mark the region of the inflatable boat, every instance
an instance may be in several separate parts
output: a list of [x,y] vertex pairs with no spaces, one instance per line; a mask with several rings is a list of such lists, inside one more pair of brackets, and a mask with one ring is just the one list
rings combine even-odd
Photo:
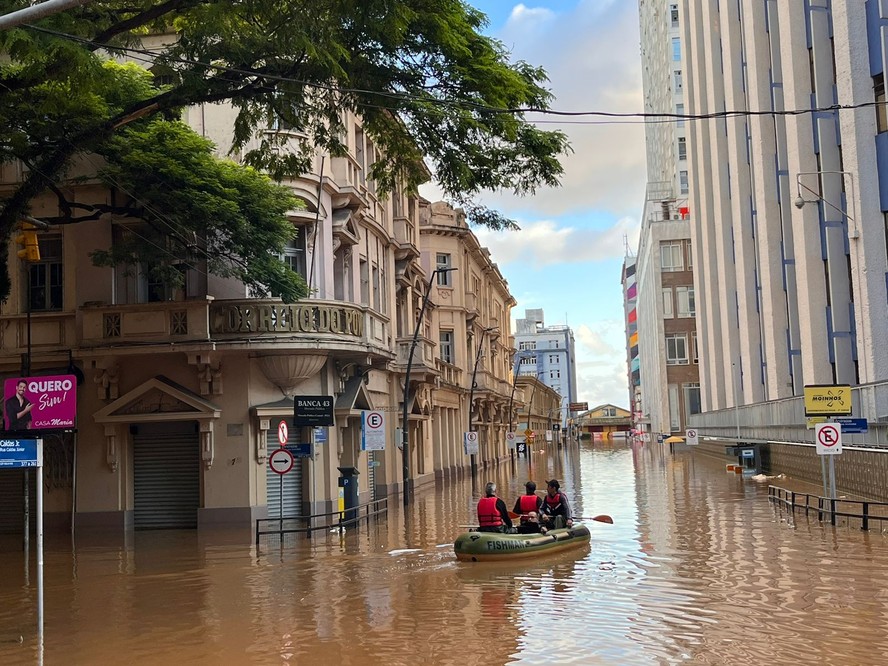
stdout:
[[590,542],[590,531],[584,524],[575,524],[569,528],[551,530],[546,534],[508,534],[472,531],[461,534],[454,543],[454,551],[459,561],[499,561],[534,557],[580,547]]

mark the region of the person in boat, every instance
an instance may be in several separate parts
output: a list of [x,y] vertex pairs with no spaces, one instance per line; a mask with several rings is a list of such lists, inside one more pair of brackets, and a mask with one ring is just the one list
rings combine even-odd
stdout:
[[483,532],[514,533],[513,525],[504,501],[496,496],[496,485],[492,482],[487,482],[485,489],[485,496],[478,501],[477,511],[479,524],[478,531]]
[[560,491],[560,484],[555,478],[547,482],[547,493],[542,502],[541,509],[541,521],[544,528],[549,529],[558,529],[566,527],[571,527],[573,523],[571,509],[568,499],[565,494]]
[[513,511],[514,514],[520,514],[520,521],[516,532],[523,534],[531,534],[540,532],[540,526],[539,517],[543,500],[536,493],[536,485],[534,481],[530,480],[525,485],[526,493],[517,499]]

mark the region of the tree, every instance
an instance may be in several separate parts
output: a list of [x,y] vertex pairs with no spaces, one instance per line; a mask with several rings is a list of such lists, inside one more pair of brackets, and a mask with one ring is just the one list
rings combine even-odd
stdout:
[[[50,189],[59,198],[60,224],[106,213],[140,217],[158,234],[167,222],[181,231],[180,245],[187,250],[205,249],[212,257],[211,270],[236,275],[292,300],[302,287],[273,267],[265,252],[282,248],[282,206],[293,204],[256,172],[278,180],[304,173],[316,148],[340,156],[347,150],[342,121],[344,110],[356,112],[379,151],[369,170],[383,193],[401,179],[414,188],[432,172],[445,193],[457,204],[465,204],[479,223],[507,227],[511,222],[472,201],[483,190],[509,189],[520,195],[532,194],[539,185],[556,185],[562,172],[558,157],[569,148],[562,132],[541,130],[526,120],[522,109],[546,109],[551,100],[543,70],[523,62],[511,63],[502,44],[481,34],[486,17],[460,0],[255,0],[242,2],[199,0],[96,2],[41,20],[38,27],[23,27],[0,33],[0,48],[9,56],[0,67],[0,161],[21,160],[30,170],[0,207],[0,240],[7,242],[15,225],[34,197]],[[225,101],[236,109],[231,151],[244,152],[244,168],[209,158],[208,146],[176,121],[183,107]],[[82,210],[69,200],[64,186],[78,157],[97,155],[108,164],[95,174],[110,187],[121,184],[141,195],[123,211]],[[161,164],[170,188],[198,194],[209,180],[218,187],[211,196],[189,202],[149,187]],[[128,248],[98,251],[93,258],[102,264],[148,259],[148,243],[134,243]],[[301,141],[295,154],[275,149],[292,136],[258,131],[283,124],[299,130]],[[232,244],[221,241],[241,224],[254,244]],[[0,299],[8,295],[10,285],[4,256],[0,280]],[[0,0],[0,11],[7,12],[21,3]],[[111,58],[134,60],[140,66],[115,64]],[[207,206],[199,222],[190,219],[201,206]],[[230,195],[237,204],[226,208],[223,201]],[[163,149],[151,149],[157,139],[164,139]],[[219,210],[229,214],[217,228]],[[145,77],[148,66],[157,76]],[[199,171],[188,167],[197,159]]]

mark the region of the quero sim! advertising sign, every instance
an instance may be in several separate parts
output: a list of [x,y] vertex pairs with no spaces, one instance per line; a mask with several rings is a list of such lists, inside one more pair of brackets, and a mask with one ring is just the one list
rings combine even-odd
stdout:
[[76,411],[76,377],[72,375],[56,375],[58,376],[20,377],[6,379],[4,383],[4,429],[10,431],[71,428],[75,427]]

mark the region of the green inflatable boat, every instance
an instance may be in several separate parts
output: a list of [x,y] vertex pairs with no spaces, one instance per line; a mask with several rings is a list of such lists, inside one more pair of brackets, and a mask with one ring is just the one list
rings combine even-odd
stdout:
[[569,528],[551,530],[546,534],[508,534],[470,531],[459,536],[454,544],[454,550],[458,561],[497,561],[529,558],[579,547],[590,543],[590,530],[584,524],[575,524]]

